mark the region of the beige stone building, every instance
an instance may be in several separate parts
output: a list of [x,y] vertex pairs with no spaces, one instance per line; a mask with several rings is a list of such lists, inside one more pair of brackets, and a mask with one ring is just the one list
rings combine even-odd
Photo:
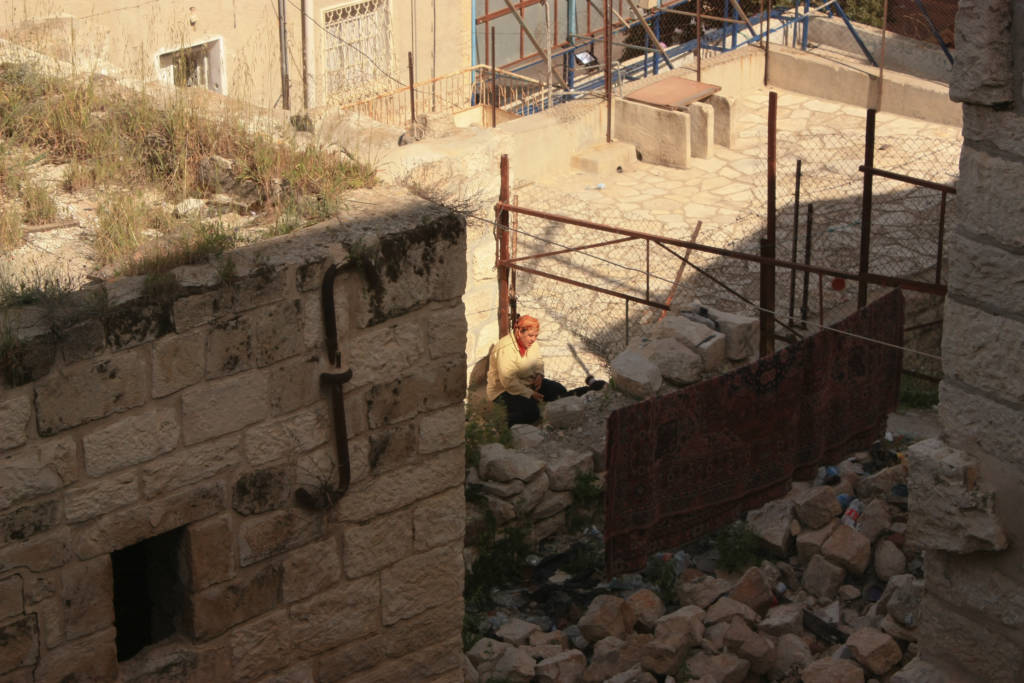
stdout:
[[[297,110],[396,89],[409,82],[408,55],[412,53],[416,83],[471,66],[472,0],[305,0],[205,2],[198,0],[152,0],[131,4],[113,0],[42,0],[7,4],[0,12],[0,37],[17,37],[17,42],[89,70],[121,73],[145,82],[154,80],[203,88],[266,107],[283,107],[283,69],[287,70],[289,109]],[[283,20],[279,21],[279,7],[284,7]],[[288,45],[282,56],[281,43]]]

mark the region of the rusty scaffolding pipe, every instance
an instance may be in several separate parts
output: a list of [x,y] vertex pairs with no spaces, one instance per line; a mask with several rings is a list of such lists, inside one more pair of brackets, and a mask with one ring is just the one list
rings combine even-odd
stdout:
[[[873,180],[874,172],[865,172],[863,184],[860,250],[858,286],[858,308],[866,307],[868,283],[865,277],[869,268]],[[873,169],[874,165],[875,121],[876,111],[868,108],[865,133],[865,161],[863,165],[864,169]]]
[[510,333],[511,325],[509,307],[509,207],[508,202],[510,194],[509,185],[509,160],[507,154],[502,154],[500,162],[500,170],[501,180],[499,198],[499,202],[496,206],[496,229],[498,233],[498,260],[497,264],[499,296],[499,339]]

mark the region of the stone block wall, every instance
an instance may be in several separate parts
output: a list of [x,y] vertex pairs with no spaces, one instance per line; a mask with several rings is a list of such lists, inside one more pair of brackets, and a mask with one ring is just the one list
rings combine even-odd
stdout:
[[[460,681],[464,518],[465,315],[461,298],[466,282],[465,229],[462,219],[398,190],[362,190],[352,196],[352,210],[339,219],[224,255],[233,262],[177,268],[173,278],[124,278],[79,296],[75,308],[6,310],[3,384],[0,399],[0,679],[16,681],[99,680],[261,681]],[[147,560],[176,600],[161,607],[173,613],[171,632],[124,661],[118,661],[118,625],[133,623],[117,611],[115,595],[132,589],[117,569],[125,548],[149,547],[155,537],[172,540]],[[342,366],[354,372],[343,388],[352,484],[345,495],[320,512],[296,504],[297,487],[329,491],[338,479],[330,397],[318,387],[320,373],[328,369],[321,312],[321,281],[330,264],[341,266],[333,288]]]
[[[957,17],[957,60],[950,89],[951,97],[963,103],[964,137],[950,255],[949,285],[942,347],[944,379],[940,387],[940,411],[947,451],[942,460],[958,463],[934,478],[934,491],[923,493],[918,505],[911,504],[909,541],[916,529],[932,529],[925,539],[927,596],[923,604],[921,650],[925,661],[944,668],[952,680],[1024,681],[1024,623],[1020,596],[1024,594],[1024,516],[1018,503],[1024,474],[1021,437],[1024,420],[1024,387],[1021,365],[1024,360],[1024,300],[1020,276],[1024,263],[1020,225],[1024,210],[1024,98],[1022,90],[1024,19],[1009,0],[961,0]],[[952,511],[931,501],[940,497],[959,501]]]

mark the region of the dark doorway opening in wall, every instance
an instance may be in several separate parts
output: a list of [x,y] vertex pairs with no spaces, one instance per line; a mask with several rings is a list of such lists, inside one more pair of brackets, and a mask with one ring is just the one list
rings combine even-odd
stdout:
[[117,658],[119,662],[129,659],[146,647],[183,630],[186,601],[187,569],[183,553],[184,526],[112,553]]

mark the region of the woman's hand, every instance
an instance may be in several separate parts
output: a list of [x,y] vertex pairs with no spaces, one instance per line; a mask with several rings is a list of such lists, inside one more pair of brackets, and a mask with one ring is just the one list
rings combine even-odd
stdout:
[[532,388],[539,391],[542,385],[543,379],[543,374],[537,374],[533,376],[531,383]]

